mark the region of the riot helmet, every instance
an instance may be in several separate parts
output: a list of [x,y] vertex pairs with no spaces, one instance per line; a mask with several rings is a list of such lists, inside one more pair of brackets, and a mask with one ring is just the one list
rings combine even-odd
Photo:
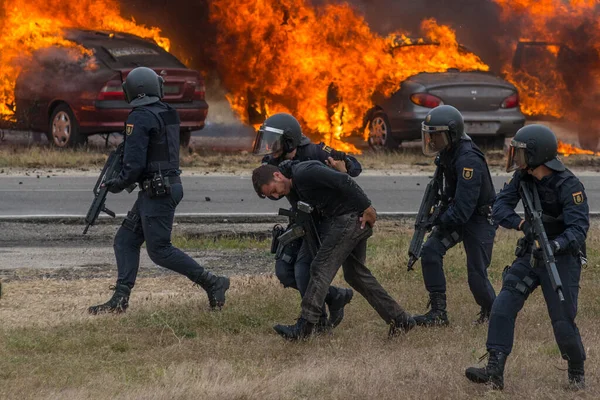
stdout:
[[509,172],[519,169],[535,169],[542,164],[555,171],[564,171],[565,167],[557,157],[557,152],[558,144],[556,136],[548,127],[538,124],[531,124],[519,129],[514,137],[511,141],[508,152],[506,171]]
[[460,112],[454,107],[447,105],[441,105],[431,110],[427,115],[425,119],[422,123],[422,143],[423,153],[429,156],[436,155],[448,147],[453,143],[457,142],[463,138],[468,138],[464,131],[464,121]]
[[277,113],[267,118],[259,129],[254,144],[253,154],[262,155],[273,155],[273,157],[278,157],[291,152],[298,147],[302,138],[302,130],[300,125],[296,118],[287,113]]
[[122,85],[127,102],[134,106],[134,107],[152,104],[158,102],[163,96],[163,86],[164,82],[163,78],[155,73],[152,69],[145,67],[138,67],[130,71]]

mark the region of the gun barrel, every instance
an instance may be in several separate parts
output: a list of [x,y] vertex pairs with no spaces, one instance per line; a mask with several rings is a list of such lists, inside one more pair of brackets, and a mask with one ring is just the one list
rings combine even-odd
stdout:
[[408,264],[407,267],[407,271],[411,271],[413,270],[413,266],[416,262],[419,259],[416,257],[411,255],[409,258]]

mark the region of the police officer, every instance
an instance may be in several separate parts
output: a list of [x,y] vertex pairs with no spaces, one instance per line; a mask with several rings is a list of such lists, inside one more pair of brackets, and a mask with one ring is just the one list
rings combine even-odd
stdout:
[[488,278],[487,269],[490,263],[496,228],[491,219],[491,207],[495,198],[495,192],[484,154],[479,149],[465,132],[463,118],[460,112],[452,106],[443,105],[430,110],[422,125],[423,154],[428,155],[440,155],[436,161],[440,163],[445,181],[442,199],[446,209],[435,222],[433,229],[422,249],[421,261],[425,286],[429,294],[431,309],[423,315],[415,315],[415,321],[422,326],[448,325],[446,306],[446,282],[443,269],[443,258],[447,251],[458,243],[463,242],[467,258],[468,283],[475,300],[481,309],[476,323],[482,323],[487,320],[495,297],[495,292]]
[[[519,242],[516,258],[504,274],[502,288],[493,306],[490,318],[487,337],[488,363],[484,368],[471,367],[466,370],[467,379],[479,383],[490,383],[494,389],[503,389],[504,381],[503,376],[506,360],[512,349],[516,317],[528,297],[537,287],[541,286],[557,344],[564,360],[568,360],[568,380],[573,389],[584,388],[584,361],[586,357],[579,332],[575,322],[582,258],[585,251],[585,242],[589,224],[589,210],[584,187],[576,176],[566,168],[557,157],[557,140],[553,132],[545,126],[535,124],[522,127],[511,142],[507,165],[507,172],[516,170],[510,181],[506,183],[497,198],[493,208],[494,219],[504,228],[520,230],[525,236]],[[541,207],[543,224],[554,254],[565,300],[562,305],[554,289],[544,264],[537,261],[542,257],[539,248],[533,248],[535,243],[530,220],[521,218],[514,210],[521,199],[519,189],[522,181],[532,188],[534,198],[538,197]]]
[[133,107],[126,121],[123,168],[118,178],[104,182],[111,193],[118,193],[138,182],[140,186],[137,200],[114,238],[114,249],[117,263],[118,275],[114,294],[108,302],[90,307],[88,313],[124,312],[128,307],[131,290],[134,286],[139,266],[140,247],[146,241],[147,252],[154,263],[184,275],[206,291],[211,308],[222,307],[225,302],[225,293],[231,283],[228,278],[214,275],[207,271],[189,256],[171,244],[171,234],[175,210],[183,196],[179,165],[179,118],[176,110],[161,101],[163,94],[163,79],[151,69],[139,66],[129,73],[123,86],[127,100]]
[[292,194],[298,199],[316,208],[322,216],[321,225],[326,225],[325,234],[321,236],[321,245],[318,249],[311,265],[309,283],[302,300],[302,314],[295,325],[278,325],[274,327],[277,333],[288,340],[301,340],[319,332],[318,325],[323,305],[330,285],[341,265],[344,272],[344,279],[365,298],[390,327],[389,336],[394,336],[408,331],[415,326],[415,321],[385,290],[365,265],[367,241],[372,234],[372,228],[376,220],[376,212],[367,196],[351,177],[327,167],[318,161],[310,161],[304,162],[290,161],[282,163],[277,167],[270,165],[262,165],[253,171],[252,179],[255,190],[260,197],[273,197],[278,198]]
[[[287,113],[277,113],[266,119],[258,131],[254,146],[254,154],[265,155],[261,163],[277,166],[282,162],[286,160],[308,161],[313,160],[319,161],[354,178],[362,172],[361,164],[353,157],[344,153],[331,148],[323,143],[315,144],[311,142],[309,138],[303,135],[301,127],[296,118]],[[304,246],[301,238],[285,246],[276,260],[275,269],[276,275],[284,287],[290,287],[298,290],[303,297],[309,282],[312,257],[306,245]],[[343,319],[345,305],[349,303],[353,296],[353,290],[330,286],[325,301],[329,309],[329,320],[324,307],[320,325],[326,325],[337,326]],[[288,199],[294,207],[296,200],[288,195]],[[316,220],[318,224],[318,215]]]

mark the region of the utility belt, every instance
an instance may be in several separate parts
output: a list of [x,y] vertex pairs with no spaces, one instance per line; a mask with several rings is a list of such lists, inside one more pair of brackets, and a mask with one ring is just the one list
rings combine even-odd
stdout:
[[143,180],[141,184],[141,190],[147,193],[150,198],[156,197],[160,197],[168,195],[171,193],[171,185],[176,184],[180,184],[181,180],[179,176],[173,176],[165,177],[159,172],[155,173],[153,177],[149,179]]

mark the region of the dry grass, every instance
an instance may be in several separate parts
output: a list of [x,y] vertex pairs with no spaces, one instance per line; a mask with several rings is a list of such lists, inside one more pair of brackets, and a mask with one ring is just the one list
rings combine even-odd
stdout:
[[[583,274],[578,321],[590,360],[587,364],[588,389],[578,396],[564,390],[566,363],[559,357],[541,294],[537,292],[532,295],[518,319],[515,350],[508,361],[505,392],[497,394],[464,379],[464,369],[475,363],[484,350],[486,327],[470,326],[478,310],[468,290],[462,247],[449,251],[446,264],[451,327],[438,329],[415,329],[404,337],[388,341],[386,327],[361,296],[356,296],[348,309],[346,318],[333,335],[298,344],[284,342],[272,332],[271,325],[278,322],[292,322],[299,310],[297,293],[281,288],[274,276],[238,276],[233,278],[227,306],[222,312],[208,312],[205,295],[181,277],[146,278],[139,281],[131,297],[131,307],[126,315],[93,317],[84,314],[86,306],[106,300],[109,281],[101,279],[68,281],[48,280],[8,283],[0,305],[0,399],[71,399],[94,398],[134,399],[373,399],[558,398],[600,398],[598,353],[600,349],[600,302],[597,295],[600,277],[597,266],[600,231],[596,226],[589,241],[590,263]],[[407,273],[405,252],[409,236],[405,223],[381,223],[369,249],[369,265],[391,294],[411,312],[425,311],[426,297],[420,272]],[[511,260],[516,235],[500,230],[490,272],[494,287],[499,290],[501,269]],[[258,240],[258,246],[268,247],[268,242]]]
[[[104,163],[110,150],[100,146],[91,145],[86,148],[78,150],[62,150],[36,145],[26,147],[22,146],[6,145],[0,147],[0,168],[33,169],[46,169],[50,168],[82,170],[99,170]],[[256,167],[260,162],[260,157],[244,151],[225,154],[201,149],[191,153],[181,151],[181,166],[185,169],[196,169],[203,173],[247,173]],[[434,167],[430,157],[424,157],[419,146],[405,147],[394,153],[366,151],[358,157],[365,171],[415,172],[433,171]],[[582,155],[562,158],[566,165],[570,167],[600,168],[600,157]],[[499,171],[503,169],[505,162],[503,150],[491,150],[486,152],[489,164]]]

